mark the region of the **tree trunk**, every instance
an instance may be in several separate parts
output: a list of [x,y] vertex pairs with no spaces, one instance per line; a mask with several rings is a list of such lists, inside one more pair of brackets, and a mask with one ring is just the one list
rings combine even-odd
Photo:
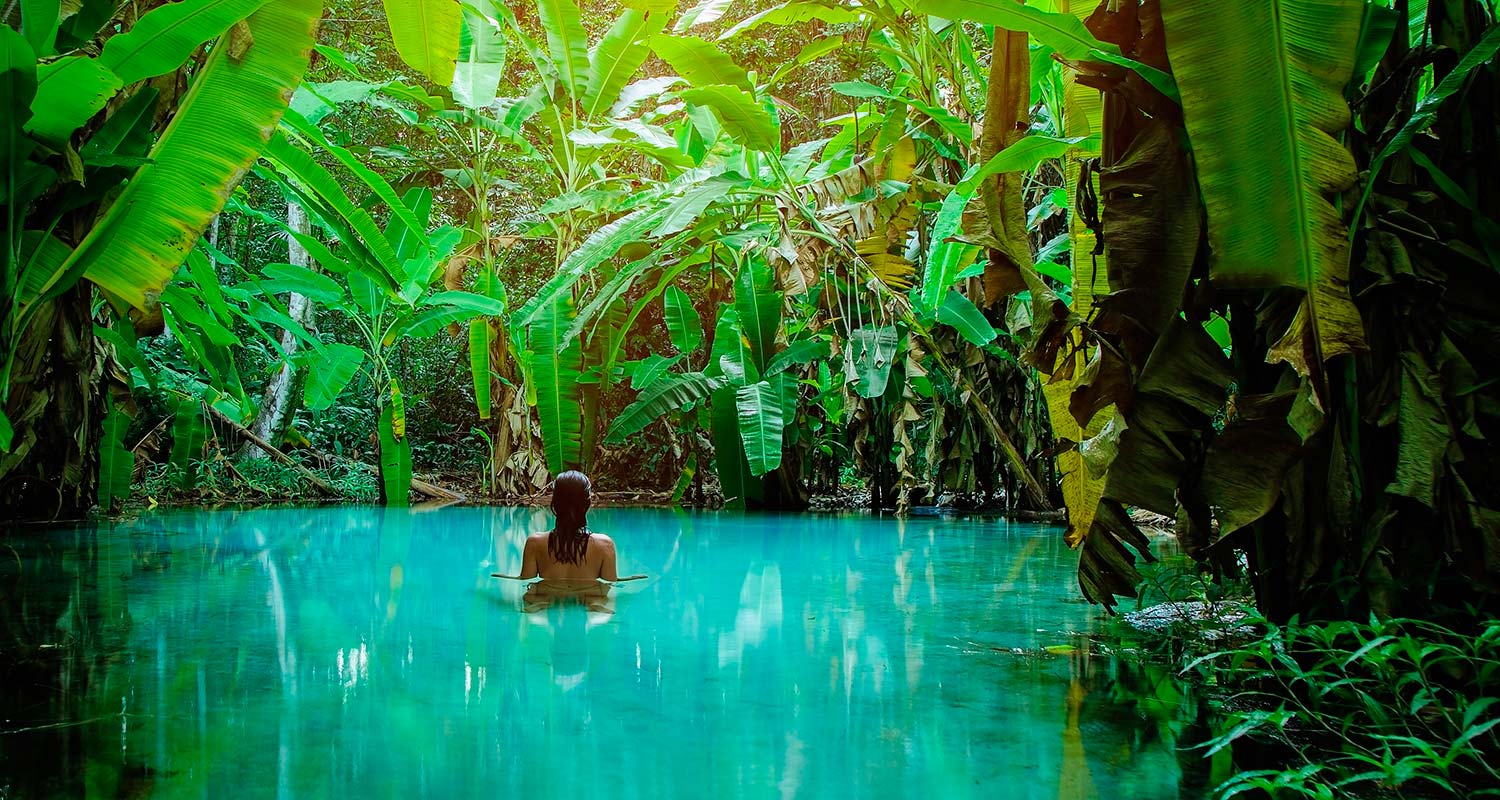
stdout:
[[40,310],[18,344],[5,412],[15,430],[10,453],[0,453],[0,518],[21,519],[77,518],[85,514],[95,503],[102,402],[100,379],[104,362],[92,335],[91,284],[82,282]]
[[[281,346],[288,356],[267,387],[256,419],[249,429],[258,437],[275,445],[282,440],[300,404],[307,375],[305,370],[297,366],[291,359],[302,345],[291,332],[284,331],[281,338]],[[288,306],[289,316],[305,328],[313,327],[316,306],[303,295],[292,293]],[[304,209],[297,203],[289,201],[287,207],[289,227],[304,235],[310,234],[310,225]],[[288,237],[289,263],[310,268],[311,262],[308,253],[294,237]],[[241,457],[248,459],[265,458],[269,456],[262,448],[250,443],[241,452]]]

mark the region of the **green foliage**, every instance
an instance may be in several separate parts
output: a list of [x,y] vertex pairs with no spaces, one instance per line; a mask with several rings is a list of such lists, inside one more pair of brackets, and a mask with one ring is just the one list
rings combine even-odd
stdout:
[[454,0],[382,0],[395,46],[402,59],[412,68],[437,85],[447,86],[454,80],[459,51],[463,17],[459,3]]
[[149,159],[49,283],[67,282],[66,276],[81,273],[107,291],[138,307],[143,306],[147,289],[163,284],[225,201],[229,191],[267,143],[272,123],[284,112],[290,92],[305,69],[321,4],[315,0],[298,0],[264,5],[244,22],[255,45],[239,57],[233,42],[214,49],[170,124],[162,134]]
[[1360,796],[1389,791],[1404,794],[1478,797],[1496,795],[1498,774],[1490,756],[1500,747],[1500,717],[1492,691],[1500,677],[1500,621],[1476,621],[1471,631],[1458,632],[1429,621],[1402,619],[1279,625],[1258,621],[1264,632],[1256,639],[1195,659],[1185,670],[1202,681],[1219,684],[1243,700],[1222,724],[1222,732],[1205,745],[1205,757],[1258,740],[1269,742],[1293,757],[1283,769],[1240,771],[1218,786],[1214,796],[1227,798],[1258,790],[1307,797]]
[[580,466],[582,455],[582,431],[578,400],[578,384],[582,368],[581,345],[577,339],[565,339],[564,335],[571,322],[573,305],[571,297],[564,295],[541,309],[539,318],[530,329],[533,355],[531,365],[534,379],[541,433],[549,469],[554,475]]
[[103,509],[112,510],[130,497],[134,466],[134,453],[127,447],[125,439],[132,421],[130,416],[110,398],[103,422],[103,432],[100,441],[100,467],[98,483],[98,502]]
[[[404,410],[394,402],[382,406],[378,423],[380,479],[381,496],[386,506],[407,506],[412,474],[412,461],[411,446],[405,434]],[[399,391],[393,382],[391,386],[393,395],[399,398]]]
[[694,352],[702,342],[703,334],[701,319],[688,295],[673,284],[667,288],[663,296],[664,316],[672,343],[680,354],[687,356]]

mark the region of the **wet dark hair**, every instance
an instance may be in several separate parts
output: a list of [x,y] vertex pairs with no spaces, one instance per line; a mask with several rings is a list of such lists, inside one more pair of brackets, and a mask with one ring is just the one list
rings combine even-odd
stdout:
[[570,470],[559,475],[554,482],[551,506],[556,522],[552,535],[548,537],[548,550],[554,560],[561,563],[581,564],[585,556],[590,537],[587,527],[587,513],[591,505],[592,488],[589,478],[581,472]]

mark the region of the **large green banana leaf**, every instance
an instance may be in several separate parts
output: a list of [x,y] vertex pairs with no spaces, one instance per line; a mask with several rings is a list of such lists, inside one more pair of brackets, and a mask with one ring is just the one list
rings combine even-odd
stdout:
[[726,384],[726,378],[708,376],[701,373],[667,374],[653,382],[616,418],[609,431],[606,442],[618,444],[661,416],[691,403],[698,402]]
[[712,423],[711,427],[715,451],[715,464],[725,502],[727,508],[745,508],[760,501],[763,496],[763,481],[751,473],[740,432],[736,387],[724,386],[713,392],[710,401]]
[[651,52],[646,43],[649,38],[663,29],[667,15],[659,13],[647,13],[626,7],[589,55],[589,70],[587,83],[582,100],[582,115],[586,118],[598,117],[609,111],[627,83],[639,70]]
[[436,85],[448,86],[454,78],[461,37],[462,19],[461,7],[457,0],[383,0],[388,23],[397,52],[408,65]]
[[659,223],[666,210],[662,208],[644,208],[614,221],[596,230],[578,248],[568,255],[552,279],[530,300],[518,310],[516,323],[528,324],[538,317],[546,307],[556,302],[562,295],[571,293],[574,285],[584,274],[615,254],[627,243],[645,238],[646,234]]
[[103,433],[99,445],[99,456],[100,460],[97,490],[97,499],[102,509],[110,511],[117,502],[122,502],[130,497],[134,463],[134,453],[125,446],[125,438],[132,420],[112,399],[107,401],[107,410],[103,422]]
[[233,188],[265,146],[305,70],[322,8],[321,0],[282,0],[264,5],[246,21],[253,45],[238,55],[232,42],[220,40],[151,155],[73,254],[45,284],[49,288],[82,273],[111,294],[139,308],[170,279],[213,216],[220,211]]
[[455,101],[469,108],[484,109],[494,103],[504,71],[506,51],[504,38],[494,20],[496,13],[493,0],[475,0],[463,9],[463,25],[460,43],[460,57],[454,73],[451,89]]
[[710,109],[722,124],[724,131],[737,141],[751,149],[769,152],[779,152],[781,138],[779,118],[774,109],[761,105],[752,94],[732,85],[711,85],[688,89],[679,93],[680,98],[691,104]]
[[340,343],[329,343],[321,347],[315,362],[310,364],[304,389],[304,404],[309,410],[316,411],[326,410],[354,377],[365,360],[365,352],[358,347]]
[[182,0],[156,7],[140,17],[128,31],[107,40],[98,60],[126,85],[178,69],[204,43],[218,36],[265,4],[267,0]]
[[202,460],[210,429],[203,417],[201,401],[195,398],[190,400],[180,400],[175,403],[172,430],[173,445],[170,454],[169,461],[177,470],[176,483],[181,488],[189,488],[195,484],[198,470],[196,462]]
[[573,98],[583,98],[588,81],[589,63],[587,34],[582,23],[579,7],[571,0],[537,0],[537,11],[546,37],[552,68],[556,70],[560,79]]
[[581,423],[578,382],[582,368],[582,351],[579,339],[566,340],[565,335],[573,317],[573,302],[570,295],[564,294],[542,309],[529,327],[532,354],[531,371],[536,393],[536,403],[548,468],[554,476],[566,470],[578,467],[581,460]]
[[720,19],[733,4],[733,0],[701,0],[697,4],[683,12],[679,17],[673,28],[673,33],[682,33],[695,26],[709,24]]
[[[265,154],[273,170],[260,172],[269,179],[275,180],[308,211],[339,236],[346,259],[341,259],[385,291],[394,293],[404,276],[393,272],[400,268],[400,261],[394,248],[369,213],[351,200],[330,172],[302,150],[279,135],[269,143]],[[327,269],[334,270],[333,261],[325,263],[320,257],[319,262]],[[309,248],[316,258],[319,251]]]
[[955,188],[945,199],[940,207],[933,224],[919,300],[919,309],[926,314],[935,312],[949,288],[965,268],[974,262],[979,253],[979,247],[953,238],[960,234],[963,213],[973,195]]
[[493,336],[489,320],[480,318],[469,321],[469,352],[470,368],[476,403],[480,419],[490,419],[492,402],[491,389],[492,382],[490,352],[490,347]]
[[1362,323],[1348,291],[1349,253],[1346,230],[1333,198],[1356,181],[1356,162],[1336,137],[1350,124],[1350,110],[1342,94],[1353,73],[1364,4],[1361,0],[1271,0],[1254,3],[1203,3],[1192,0],[1161,0],[1168,53],[1182,94],[1183,111],[1208,220],[1211,276],[1218,286],[1260,288],[1287,286],[1303,288],[1309,295],[1291,330],[1275,352],[1305,374],[1319,362],[1363,347]]
[[762,476],[777,468],[781,464],[784,421],[782,392],[780,384],[763,380],[753,384],[736,387],[735,399],[738,415],[739,431],[751,475]]
[[661,34],[651,37],[651,48],[693,87],[720,85],[731,85],[743,90],[752,90],[753,86],[744,68],[738,65],[718,47],[701,39],[693,37]]
[[21,31],[36,54],[42,56],[51,55],[54,51],[54,44],[60,21],[61,11],[59,0],[21,0],[20,5]]
[[663,302],[664,317],[672,343],[681,354],[689,355],[702,343],[703,331],[700,317],[687,294],[675,285],[671,285],[664,291]]
[[[395,403],[388,403],[382,408],[378,425],[378,437],[380,445],[380,478],[386,506],[408,506],[412,471],[410,443],[405,435],[403,419]],[[393,391],[394,396],[400,395]]]
[[757,374],[764,372],[774,352],[776,337],[782,322],[783,296],[772,288],[773,278],[770,268],[763,259],[756,257],[746,261],[735,282],[735,304],[742,335],[749,344]]
[[96,114],[121,87],[121,80],[97,59],[82,55],[73,55],[40,65],[37,69],[38,82],[36,96],[32,106],[33,116],[26,126],[26,131],[41,140],[54,143],[66,142],[71,134]]

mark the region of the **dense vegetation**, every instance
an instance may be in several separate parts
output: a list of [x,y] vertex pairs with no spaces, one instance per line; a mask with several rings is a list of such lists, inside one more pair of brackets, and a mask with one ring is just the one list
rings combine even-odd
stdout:
[[963,499],[1037,511],[1065,505],[1085,595],[1105,605],[1134,594],[1149,547],[1126,507],[1170,515],[1184,549],[1220,577],[1247,574],[1266,615],[1420,614],[1436,607],[1493,606],[1500,565],[1500,501],[1489,440],[1499,407],[1495,360],[1497,99],[1495,3],[1476,0],[1297,0],[1227,7],[1176,0],[850,2],[795,0],[777,5],[636,0],[583,11],[570,0],[518,5],[388,0],[379,8],[298,0],[197,0],[133,3],[11,2],[1,27],[5,235],[0,493],[9,516],[48,517],[119,508],[126,499],[289,476],[324,493],[406,504],[410,492],[512,499],[537,493],[558,470],[581,465],[614,486],[733,506],[794,508],[855,479],[878,508]]

